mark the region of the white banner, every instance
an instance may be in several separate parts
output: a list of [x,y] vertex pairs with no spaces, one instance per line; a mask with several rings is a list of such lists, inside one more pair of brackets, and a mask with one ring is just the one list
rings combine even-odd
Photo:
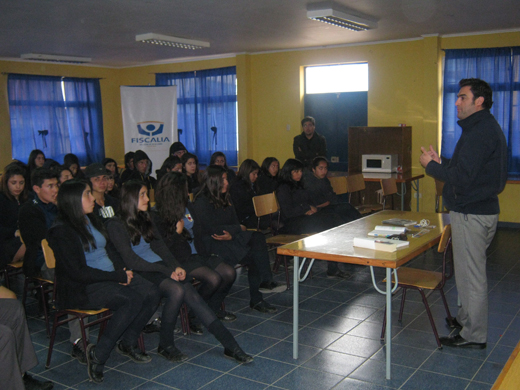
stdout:
[[176,86],[121,86],[121,101],[123,121],[125,153],[132,151],[142,150],[147,154],[153,164],[151,175],[155,177],[155,170],[159,169],[164,161],[169,155],[169,146],[178,139],[177,128],[177,93]]

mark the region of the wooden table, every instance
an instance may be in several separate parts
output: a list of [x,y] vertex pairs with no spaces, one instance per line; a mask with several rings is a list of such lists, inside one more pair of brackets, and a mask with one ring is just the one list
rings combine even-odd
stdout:
[[[392,271],[403,265],[439,242],[445,224],[446,214],[411,212],[389,210],[377,213],[292,243],[277,248],[278,254],[294,257],[294,270],[293,327],[293,358],[298,359],[299,294],[300,271],[301,273],[300,258],[316,259],[346,263],[386,268],[386,290],[382,291],[377,286],[372,271],[372,279],[375,289],[386,295],[386,318],[387,322],[386,333],[386,376],[389,380],[391,376],[391,317]],[[382,221],[391,218],[402,218],[417,221],[428,219],[431,225],[437,226],[428,233],[418,238],[413,238],[409,235],[410,246],[395,252],[384,252],[361,248],[353,247],[353,238],[358,237],[367,237],[367,233],[373,230],[376,225],[381,225]]]

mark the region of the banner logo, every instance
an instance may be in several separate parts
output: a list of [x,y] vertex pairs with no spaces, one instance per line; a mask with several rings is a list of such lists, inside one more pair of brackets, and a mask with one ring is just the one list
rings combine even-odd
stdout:
[[131,138],[131,143],[146,144],[156,144],[154,145],[171,142],[168,137],[156,137],[163,133],[164,127],[164,122],[152,121],[146,121],[137,123],[137,129],[139,134],[145,137]]

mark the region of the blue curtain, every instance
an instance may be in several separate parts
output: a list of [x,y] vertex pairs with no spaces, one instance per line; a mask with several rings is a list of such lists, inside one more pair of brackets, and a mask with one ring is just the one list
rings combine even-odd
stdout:
[[210,156],[216,151],[222,151],[226,155],[228,165],[232,166],[237,165],[237,154],[236,67],[227,67],[193,72],[171,73],[156,74],[156,85],[177,85],[177,100],[178,128],[183,130],[179,135],[179,139],[190,152],[197,155],[201,164],[209,164]]
[[458,82],[464,78],[479,78],[488,82],[493,91],[493,99],[494,103],[490,111],[494,115],[504,132],[508,145],[508,172],[511,176],[520,174],[520,107],[519,103],[520,93],[520,47],[505,47],[503,48],[467,49],[446,50],[445,55],[442,137],[442,155],[448,158],[452,156],[455,146],[461,134],[461,129],[457,124],[457,115],[455,104],[459,89]]
[[82,165],[99,162],[104,158],[104,143],[102,122],[101,99],[99,80],[95,79],[61,78],[63,77],[10,74],[8,78],[8,94],[11,125],[12,147],[13,158],[26,162],[32,149],[41,149],[47,157],[62,163],[64,154],[73,153],[77,155]]

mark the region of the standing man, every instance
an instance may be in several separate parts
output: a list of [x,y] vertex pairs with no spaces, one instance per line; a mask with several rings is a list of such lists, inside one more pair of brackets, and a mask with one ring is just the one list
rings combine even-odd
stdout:
[[493,104],[491,88],[484,80],[470,78],[459,81],[460,89],[456,103],[458,122],[462,129],[462,133],[451,159],[440,158],[431,145],[428,151],[423,147],[420,162],[426,169],[426,173],[444,182],[443,197],[450,213],[456,283],[461,305],[456,319],[447,324],[452,328],[462,328],[458,335],[439,338],[442,344],[449,347],[467,347],[485,349],[487,340],[488,302],[486,267],[486,251],[494,236],[498,222],[499,206],[498,195],[504,188],[507,178],[507,146],[503,131],[489,110]]
[[310,167],[313,159],[319,156],[326,157],[327,152],[326,139],[315,131],[315,118],[308,116],[301,120],[302,129],[302,133],[294,138],[293,147],[295,158],[303,162],[306,167]]

